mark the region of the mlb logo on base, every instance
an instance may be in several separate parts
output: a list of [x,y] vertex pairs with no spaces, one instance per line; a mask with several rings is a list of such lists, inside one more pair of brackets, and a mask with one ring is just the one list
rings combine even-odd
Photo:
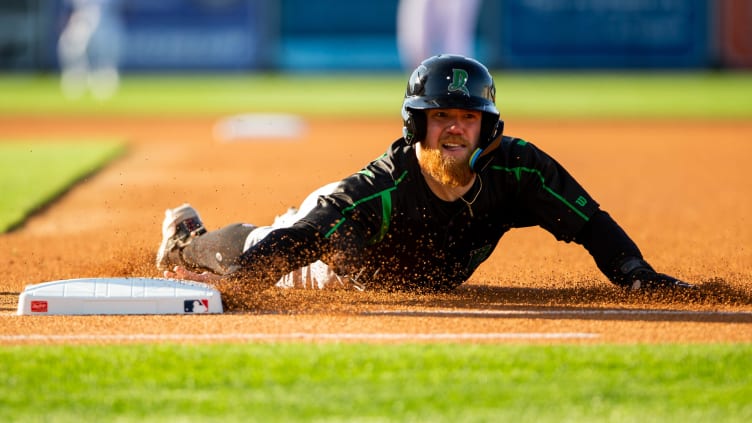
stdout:
[[184,311],[187,313],[207,313],[209,310],[209,299],[197,299],[195,300],[184,300]]

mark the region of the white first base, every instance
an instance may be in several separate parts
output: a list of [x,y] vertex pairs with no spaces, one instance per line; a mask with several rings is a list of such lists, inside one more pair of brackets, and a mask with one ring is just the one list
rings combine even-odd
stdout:
[[220,293],[212,286],[197,282],[157,278],[125,277],[114,277],[110,278],[86,278],[54,281],[26,286],[25,290],[20,294],[17,315],[94,315],[161,314],[190,314],[223,313]]

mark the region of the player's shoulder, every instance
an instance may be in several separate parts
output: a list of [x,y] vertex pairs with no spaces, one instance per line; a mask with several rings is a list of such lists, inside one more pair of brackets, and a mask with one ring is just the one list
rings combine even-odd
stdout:
[[504,135],[498,149],[494,153],[489,168],[531,167],[546,166],[551,158],[533,143],[525,139],[507,135]]
[[502,156],[499,158],[508,159],[520,159],[530,154],[534,154],[538,149],[534,144],[524,139],[512,136],[504,135],[501,142],[497,156]]
[[380,190],[387,186],[394,186],[396,182],[403,180],[408,172],[408,169],[416,164],[410,162],[411,158],[415,161],[415,155],[407,153],[413,146],[397,140],[382,154],[371,161],[364,167],[346,179],[352,185],[360,186],[372,190]]
[[406,143],[403,139],[399,139],[390,145],[387,150],[383,154],[372,161],[365,167],[375,172],[392,174],[399,173],[416,164],[417,159],[414,150],[414,145]]
[[502,138],[501,147],[507,149],[517,149],[524,148],[532,144],[524,139],[508,135],[503,135]]

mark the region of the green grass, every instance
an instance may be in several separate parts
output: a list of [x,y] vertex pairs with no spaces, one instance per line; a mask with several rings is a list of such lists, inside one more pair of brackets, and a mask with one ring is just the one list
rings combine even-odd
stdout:
[[403,345],[374,346],[357,344],[262,344],[244,345],[21,346],[0,348],[0,417],[4,421],[342,421],[517,421],[704,422],[708,421],[743,422],[752,420],[752,384],[748,383],[752,345],[596,346]]
[[502,113],[507,112],[511,117],[602,118],[666,119],[752,119],[752,73],[654,73],[650,74],[604,73],[559,74],[554,76],[544,73],[530,75],[513,74],[509,75],[501,74],[496,77],[497,89],[497,101]]
[[[184,75],[126,75],[120,91],[112,100],[102,102],[89,98],[68,101],[61,95],[56,76],[26,76],[0,75],[0,115],[152,115],[156,114],[187,115],[218,114],[249,112],[282,112],[313,116],[394,117],[397,122],[407,74],[386,74],[282,75],[272,74]],[[661,73],[549,73],[537,72],[525,73],[495,72],[497,88],[497,103],[505,119],[526,118],[657,118],[752,119],[752,73],[713,72]]]
[[28,215],[51,201],[67,190],[72,185],[103,166],[110,160],[124,151],[124,146],[120,143],[110,141],[96,142],[64,142],[50,143],[27,141],[22,143],[2,141],[0,145],[0,216],[0,234],[21,223]]

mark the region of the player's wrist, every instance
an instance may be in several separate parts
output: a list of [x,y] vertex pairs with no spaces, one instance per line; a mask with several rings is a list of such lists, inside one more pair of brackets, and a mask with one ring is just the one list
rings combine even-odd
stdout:
[[645,275],[654,274],[655,272],[651,265],[640,257],[630,256],[622,257],[615,260],[610,269],[609,279],[614,283],[625,288],[631,288],[636,278],[640,277],[645,278]]

